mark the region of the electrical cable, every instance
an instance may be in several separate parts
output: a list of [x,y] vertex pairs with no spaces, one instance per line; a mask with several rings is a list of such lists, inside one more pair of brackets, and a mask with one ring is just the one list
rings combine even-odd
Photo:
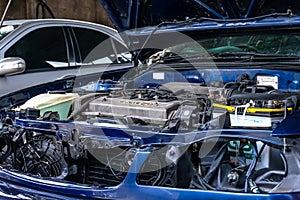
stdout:
[[48,11],[48,12],[52,18],[56,18],[55,17],[49,6],[43,1],[45,0],[37,0],[38,2],[36,8],[36,19],[40,18],[39,17],[39,11],[41,7],[42,11],[41,9],[42,13],[42,18],[46,18],[46,12],[44,11]]

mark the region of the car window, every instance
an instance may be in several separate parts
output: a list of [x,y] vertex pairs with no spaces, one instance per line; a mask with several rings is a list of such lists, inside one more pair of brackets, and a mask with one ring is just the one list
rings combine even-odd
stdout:
[[22,38],[18,41],[5,52],[5,57],[20,57],[24,59],[26,63],[26,71],[41,71],[54,69],[58,69],[62,67],[68,67],[69,63],[67,53],[67,49],[65,40],[64,31],[62,27],[48,27],[35,30],[29,33]]
[[80,64],[101,64],[122,63],[126,63],[131,61],[131,55],[125,47],[117,41],[111,38],[107,35],[98,31],[91,30],[82,28],[78,28],[74,27],[73,30],[76,37],[79,48],[80,55],[77,59],[76,62]]

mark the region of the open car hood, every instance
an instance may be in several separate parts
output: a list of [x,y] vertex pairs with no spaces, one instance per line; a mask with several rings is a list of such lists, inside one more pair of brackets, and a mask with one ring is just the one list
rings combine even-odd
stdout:
[[127,30],[149,26],[156,26],[161,23],[164,22],[180,21],[188,19],[200,18],[227,19],[245,19],[276,13],[285,13],[290,12],[294,14],[299,14],[300,2],[295,0],[282,1],[278,0],[242,0],[238,1],[234,0],[171,0],[173,1],[165,0],[130,0],[125,1],[115,0],[100,0],[115,26],[118,30],[120,32]]

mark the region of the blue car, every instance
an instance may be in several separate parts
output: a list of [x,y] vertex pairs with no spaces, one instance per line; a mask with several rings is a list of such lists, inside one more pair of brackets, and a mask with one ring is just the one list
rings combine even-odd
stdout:
[[[237,1],[215,0],[211,1],[197,0],[148,1],[144,0],[121,1],[113,0],[100,0],[132,53],[132,68],[108,70],[100,74],[72,77],[29,88],[1,97],[0,162],[0,199],[175,199],[212,199],[283,200],[300,199],[300,94],[300,4],[296,1],[263,1],[259,0]],[[91,54],[98,53],[96,48]],[[20,95],[26,99],[17,99]]]

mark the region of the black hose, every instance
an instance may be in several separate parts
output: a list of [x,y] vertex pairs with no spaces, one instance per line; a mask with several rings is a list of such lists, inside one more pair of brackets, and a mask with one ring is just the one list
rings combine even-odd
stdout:
[[255,157],[253,159],[250,165],[246,174],[246,179],[245,183],[244,192],[248,192],[249,183],[248,185],[248,183],[250,179],[252,173],[255,167],[260,156],[261,156],[264,149],[266,145],[267,144],[263,144],[263,145],[258,153],[256,148],[253,148],[253,153]]
[[42,0],[37,0],[38,2],[36,8],[36,19],[40,18],[39,17],[39,11],[41,7],[42,14],[42,18],[46,18],[46,10],[49,13],[52,18],[56,18],[55,17],[52,11],[48,5]]
[[227,143],[225,143],[219,150],[215,156],[213,162],[212,160],[211,165],[209,169],[209,170],[203,179],[208,183],[210,183],[210,182],[212,178],[215,174],[217,172],[217,168],[220,166],[221,162],[224,157],[225,153],[226,153]]

